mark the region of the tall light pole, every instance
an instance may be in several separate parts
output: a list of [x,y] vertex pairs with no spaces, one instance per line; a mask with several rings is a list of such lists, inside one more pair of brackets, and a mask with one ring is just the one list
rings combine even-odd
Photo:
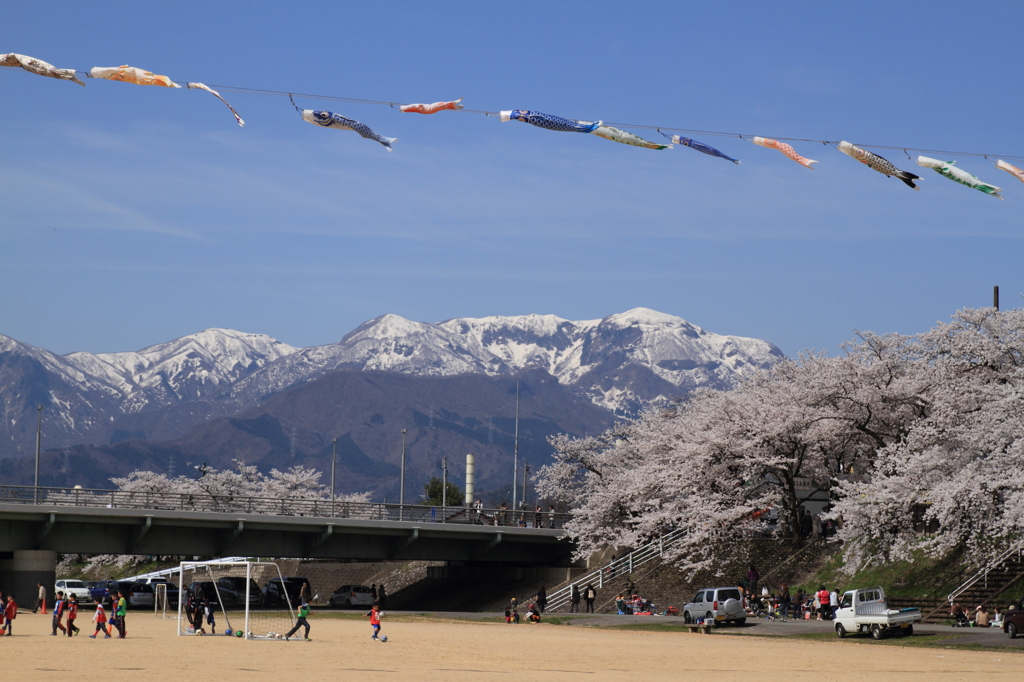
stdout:
[[513,513],[516,509],[516,488],[518,469],[518,438],[519,416],[519,381],[517,380],[516,400],[514,454],[514,469],[513,473],[512,500],[512,505]]
[[441,462],[441,467],[443,472],[442,487],[442,522],[446,522],[447,491],[448,472],[447,457],[444,457]]
[[338,440],[336,437],[332,441],[332,471],[331,482],[332,518],[335,513],[335,504],[336,496],[335,492],[336,488],[335,486],[336,476],[336,448]]
[[406,439],[407,429],[403,428],[401,431],[402,435],[402,449],[401,458],[400,481],[400,501],[399,520],[404,522],[404,483],[405,473],[406,451]]
[[34,502],[39,503],[39,486],[40,466],[41,444],[41,412],[43,408],[41,405],[37,407],[37,432],[35,458]]

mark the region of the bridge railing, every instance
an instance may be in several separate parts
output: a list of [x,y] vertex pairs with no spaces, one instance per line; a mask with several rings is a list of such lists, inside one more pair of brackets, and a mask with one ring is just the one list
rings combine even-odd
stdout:
[[483,509],[461,506],[434,506],[355,502],[326,499],[279,498],[199,493],[187,493],[20,486],[0,486],[0,504],[35,504],[82,507],[259,514],[279,516],[304,516],[328,518],[416,522],[425,523],[452,523],[539,528],[561,528],[568,518],[567,514],[521,510]]

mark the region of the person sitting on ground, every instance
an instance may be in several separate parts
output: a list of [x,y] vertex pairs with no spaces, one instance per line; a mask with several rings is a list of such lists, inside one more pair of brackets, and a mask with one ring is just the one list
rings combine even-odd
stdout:
[[964,609],[960,603],[954,603],[950,614],[954,621],[953,627],[965,627],[969,626],[969,620]]
[[989,626],[1001,629],[1003,624],[1003,614],[998,606],[994,608],[993,618]]
[[990,618],[987,609],[983,605],[978,605],[975,611],[975,625],[978,627],[988,627],[990,623]]
[[533,623],[537,623],[541,622],[541,617],[540,612],[536,604],[529,604],[528,620]]
[[627,607],[625,598],[623,594],[619,593],[616,598],[615,604],[616,602],[617,611],[619,615],[627,615]]

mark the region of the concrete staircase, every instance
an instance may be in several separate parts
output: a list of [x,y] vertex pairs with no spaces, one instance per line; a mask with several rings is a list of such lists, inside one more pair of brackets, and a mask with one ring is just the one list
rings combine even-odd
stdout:
[[[922,606],[922,612],[925,613],[924,622],[940,623],[949,619],[951,603],[961,603],[970,615],[978,605],[988,607],[990,612],[995,605],[1005,608],[1008,604],[993,603],[996,597],[1015,586],[1024,586],[1024,543],[1008,550],[976,573],[950,594],[946,599],[926,610],[922,604],[912,604]],[[1020,597],[1015,595],[1014,602]]]

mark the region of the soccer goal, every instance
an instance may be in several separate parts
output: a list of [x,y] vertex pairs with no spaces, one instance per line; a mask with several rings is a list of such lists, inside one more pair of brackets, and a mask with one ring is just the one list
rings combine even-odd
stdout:
[[169,606],[168,591],[167,592],[168,585],[165,583],[154,583],[154,614],[156,618],[161,619],[177,618],[172,609],[171,615],[168,615]]
[[253,639],[280,639],[293,627],[295,620],[293,604],[286,590],[280,603],[273,606],[265,606],[264,595],[260,585],[276,578],[283,585],[284,579],[277,564],[270,562],[181,562],[179,570],[178,636],[196,634],[222,634]]

